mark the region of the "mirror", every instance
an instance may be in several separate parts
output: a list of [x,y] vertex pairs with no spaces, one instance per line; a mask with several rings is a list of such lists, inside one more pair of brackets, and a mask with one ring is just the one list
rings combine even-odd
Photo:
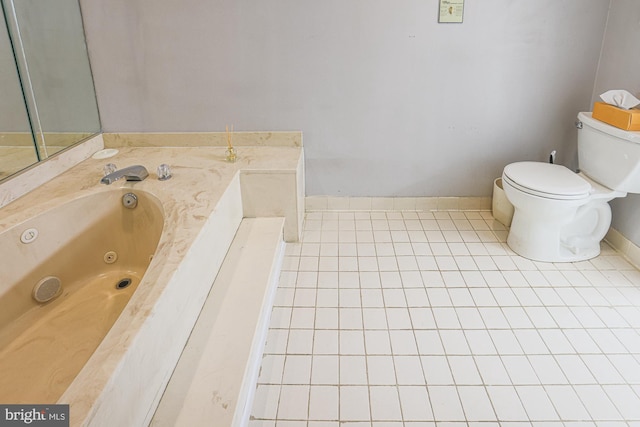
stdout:
[[0,85],[2,96],[0,96],[0,180],[38,161],[25,104],[9,37],[6,26],[0,24]]
[[[37,0],[2,0],[6,26],[2,31],[8,34],[9,52],[0,51],[0,64],[13,62],[13,76],[19,75],[18,92],[23,104],[22,111],[26,108],[27,128],[31,142],[31,156],[28,164],[7,160],[6,170],[18,171],[38,160],[44,159],[100,131],[100,123],[92,76],[88,57],[80,8],[78,0],[58,0],[54,2],[44,2]],[[10,123],[2,124],[1,133],[6,128],[24,129],[24,120],[20,126],[17,118]],[[7,137],[2,146],[10,147],[25,146],[19,144],[20,139]],[[6,83],[2,72],[2,88],[4,93]],[[16,91],[15,82],[12,91]],[[4,155],[0,161],[5,162]]]

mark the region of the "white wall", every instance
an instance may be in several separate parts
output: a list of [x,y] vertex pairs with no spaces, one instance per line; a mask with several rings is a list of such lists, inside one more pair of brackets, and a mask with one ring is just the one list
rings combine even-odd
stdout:
[[[610,89],[625,89],[640,97],[640,2],[636,0],[612,0],[596,82],[594,88],[593,101],[598,100],[598,95]],[[613,221],[612,226],[640,247],[640,218],[638,214],[640,210],[640,195],[629,195],[625,198],[615,200],[611,203],[613,211]]]
[[437,24],[438,0],[268,0],[262,1],[232,0],[81,0],[82,8],[104,131],[219,131],[232,123],[236,130],[300,130],[304,133],[308,195],[395,196],[489,196],[493,178],[499,176],[504,165],[514,160],[545,159],[553,148],[559,150],[559,160],[571,165],[575,156],[575,117],[578,111],[589,109],[609,0],[467,0],[463,24]]

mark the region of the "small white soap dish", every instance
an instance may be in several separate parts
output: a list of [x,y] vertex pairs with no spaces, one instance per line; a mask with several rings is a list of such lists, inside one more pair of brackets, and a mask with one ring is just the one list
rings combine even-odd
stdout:
[[116,155],[119,151],[120,150],[114,149],[103,149],[93,154],[92,157],[94,159],[104,159],[112,157]]

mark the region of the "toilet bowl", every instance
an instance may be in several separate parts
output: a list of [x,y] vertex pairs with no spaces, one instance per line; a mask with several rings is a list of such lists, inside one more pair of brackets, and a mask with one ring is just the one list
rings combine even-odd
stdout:
[[611,210],[608,202],[614,198],[625,197],[627,193],[640,193],[640,132],[623,131],[593,119],[590,113],[578,113],[578,145],[580,172],[576,173],[561,165],[538,162],[518,162],[507,165],[504,169],[502,176],[505,195],[515,208],[507,242],[510,248],[519,255],[535,261],[558,262],[571,262],[587,260],[600,254],[600,242],[606,234],[611,224]]
[[625,193],[609,189],[598,184],[582,174],[575,173],[564,166],[538,162],[519,162],[508,165],[503,172],[503,186],[506,196],[514,206],[514,215],[507,242],[511,249],[523,257],[537,261],[560,262],[578,261],[596,257],[600,252],[600,242],[608,231],[611,221],[611,210],[607,202],[616,197],[623,197]]

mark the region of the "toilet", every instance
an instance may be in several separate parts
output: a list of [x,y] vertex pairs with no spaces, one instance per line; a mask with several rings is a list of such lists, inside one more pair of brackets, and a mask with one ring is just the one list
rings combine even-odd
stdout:
[[614,198],[625,197],[627,193],[640,193],[640,132],[624,131],[592,118],[591,113],[580,112],[578,116],[578,159],[580,171],[576,173],[562,165],[539,162],[518,162],[507,165],[502,174],[503,187],[507,198],[514,207],[514,214],[507,240],[509,247],[518,254],[531,260],[549,262],[573,262],[587,260],[600,254],[600,243],[611,225],[611,210],[608,202]]

